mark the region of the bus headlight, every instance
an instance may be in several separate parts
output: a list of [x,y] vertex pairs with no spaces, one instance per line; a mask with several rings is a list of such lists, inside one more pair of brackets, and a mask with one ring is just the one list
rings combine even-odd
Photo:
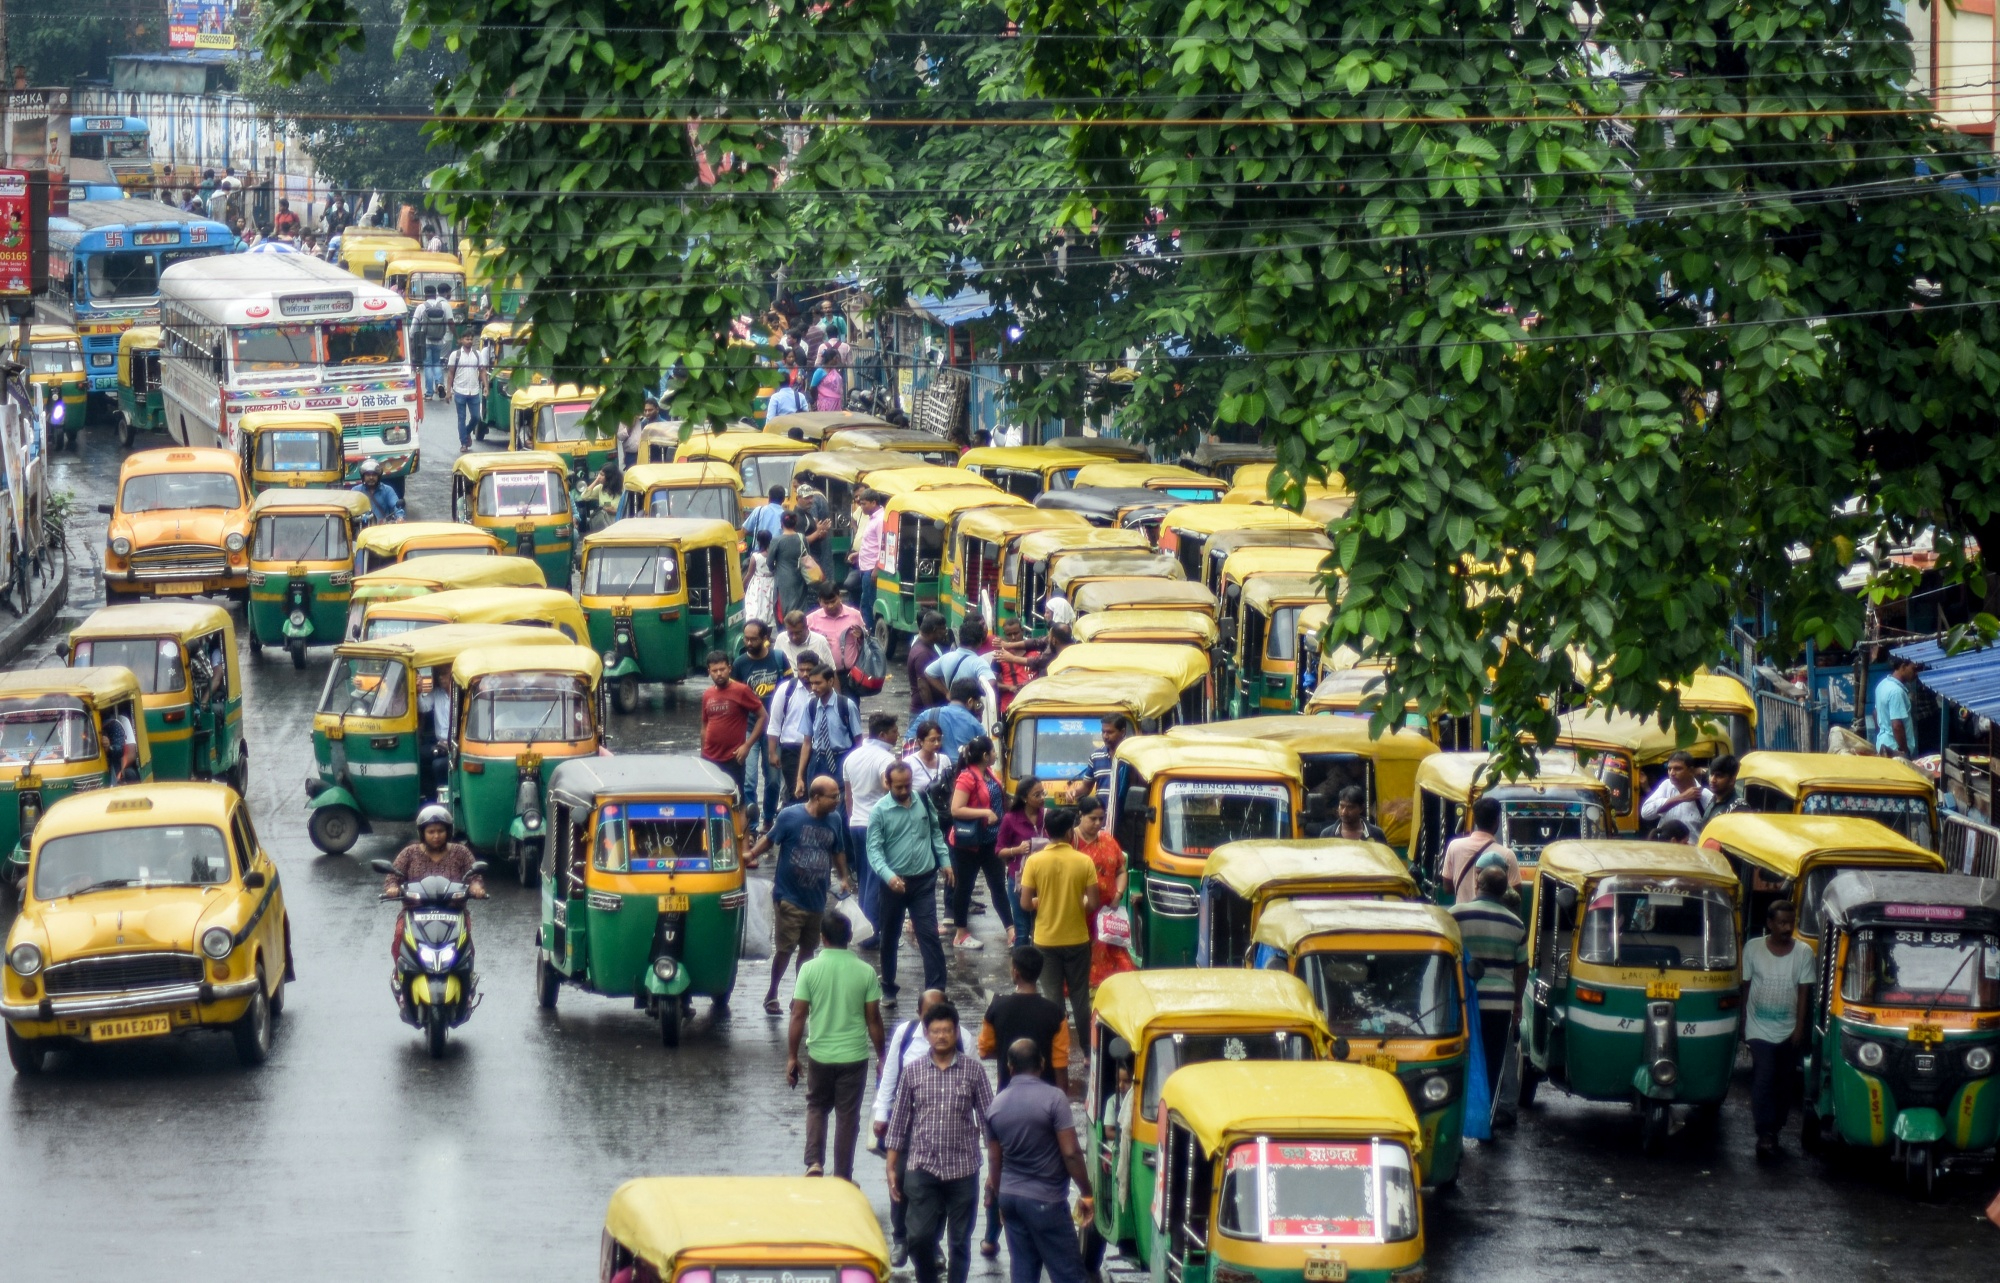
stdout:
[[409,443],[411,436],[411,430],[407,424],[386,427],[381,435],[384,443],[393,445]]

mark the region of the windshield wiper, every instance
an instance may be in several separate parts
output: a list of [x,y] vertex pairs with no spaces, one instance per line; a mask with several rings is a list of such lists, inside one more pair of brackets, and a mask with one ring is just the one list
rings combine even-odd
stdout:
[[66,899],[100,890],[147,885],[146,880],[141,878],[106,879],[65,893],[61,898]]
[[1927,1022],[1937,1007],[1951,991],[1973,957],[1982,951],[1982,945],[1976,941],[1965,955],[1944,986],[1938,990],[1937,996],[1925,1010],[1920,1020]]

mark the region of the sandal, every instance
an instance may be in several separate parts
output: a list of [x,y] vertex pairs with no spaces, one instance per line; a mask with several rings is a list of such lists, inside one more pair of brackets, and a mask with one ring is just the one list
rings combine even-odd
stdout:
[[773,997],[765,1000],[763,1007],[766,1014],[776,1016],[781,1014],[781,1008],[777,999]]

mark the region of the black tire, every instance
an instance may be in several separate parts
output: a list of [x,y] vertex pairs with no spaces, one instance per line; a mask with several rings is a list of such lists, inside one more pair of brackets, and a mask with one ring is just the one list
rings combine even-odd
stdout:
[[132,449],[134,438],[134,428],[129,418],[121,411],[115,412],[118,440],[121,448],[127,450]]
[[441,1060],[445,1053],[448,1029],[447,1019],[442,1009],[435,1006],[426,1008],[426,1039],[430,1057],[434,1060]]
[[342,805],[335,804],[319,808],[312,813],[308,825],[309,837],[317,849],[328,855],[341,855],[351,849],[358,838],[360,829],[359,816],[353,809]]
[[1643,1153],[1650,1156],[1657,1155],[1664,1150],[1671,1123],[1671,1107],[1663,1103],[1646,1101],[1641,1103],[1642,1117],[1641,1148]]
[[658,1003],[662,1047],[669,1049],[678,1048],[681,1041],[682,1019],[682,1005],[679,997],[662,997]]
[[517,875],[521,886],[531,888],[536,885],[542,850],[542,842],[533,838],[513,843]]
[[553,1010],[557,1008],[560,985],[560,976],[546,955],[538,952],[536,967],[536,992],[538,1005],[545,1010]]
[[1541,1076],[1534,1068],[1524,1048],[1517,1047],[1516,1054],[1519,1058],[1517,1070],[1518,1087],[1517,1092],[1517,1108],[1524,1110],[1532,1107]]
[[265,973],[261,961],[256,969],[256,986],[245,1014],[231,1028],[239,1061],[246,1069],[260,1066],[268,1060],[271,1046],[272,1026],[272,1007],[265,985]]
[[633,674],[627,674],[616,679],[612,691],[612,701],[614,710],[622,714],[629,714],[638,710],[640,698],[640,685],[638,677]]
[[246,797],[249,777],[247,745],[239,742],[236,760],[225,774],[225,782],[238,793],[239,797]]
[[1801,1147],[1804,1152],[1815,1157],[1823,1157],[1827,1146],[1820,1115],[1808,1104],[1801,1109],[1802,1116],[1800,1139]]
[[7,1026],[5,1036],[9,1060],[17,1074],[24,1076],[36,1076],[42,1073],[46,1063],[47,1051],[38,1041],[19,1036],[12,1027]]
[[247,630],[247,638],[249,650],[253,657],[260,656],[264,648],[263,644],[258,638],[253,628]]
[[295,670],[305,670],[307,663],[307,644],[303,638],[288,639],[287,648]]

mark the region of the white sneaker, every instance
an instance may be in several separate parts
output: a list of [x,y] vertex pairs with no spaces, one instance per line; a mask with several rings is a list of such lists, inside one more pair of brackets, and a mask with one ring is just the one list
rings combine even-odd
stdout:
[[955,942],[955,948],[970,950],[978,950],[983,949],[983,943],[975,937],[968,937],[961,941]]

